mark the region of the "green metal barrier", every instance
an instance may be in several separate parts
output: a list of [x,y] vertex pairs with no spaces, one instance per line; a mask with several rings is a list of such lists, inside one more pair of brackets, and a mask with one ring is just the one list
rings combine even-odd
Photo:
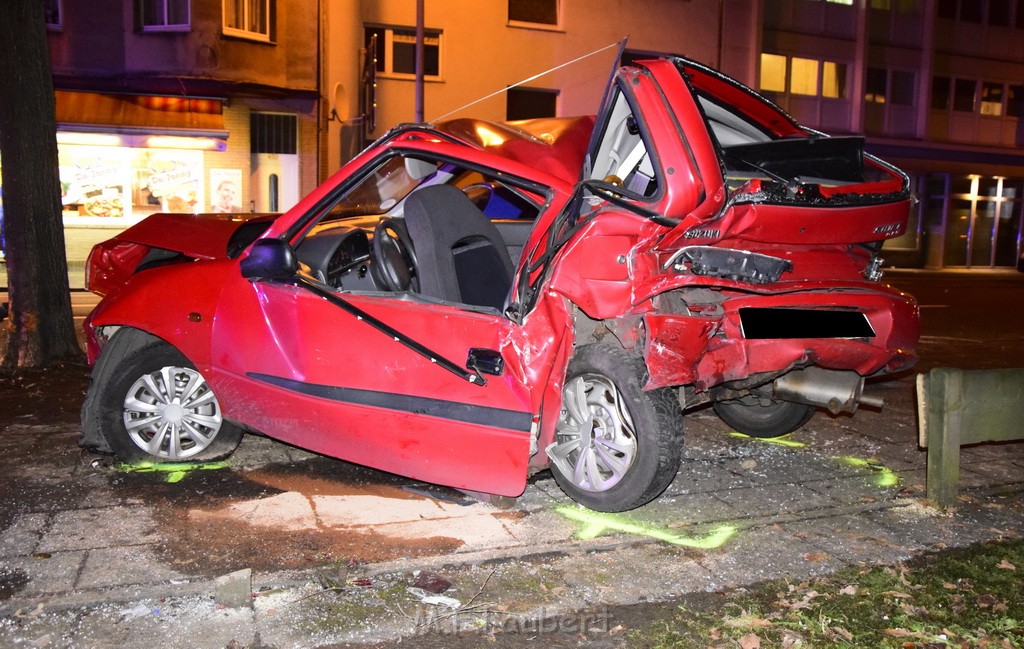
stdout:
[[927,498],[943,508],[957,504],[961,446],[986,442],[1024,440],[1024,369],[1006,369],[969,371],[951,368],[934,368],[927,374],[917,375],[919,445],[927,450]]

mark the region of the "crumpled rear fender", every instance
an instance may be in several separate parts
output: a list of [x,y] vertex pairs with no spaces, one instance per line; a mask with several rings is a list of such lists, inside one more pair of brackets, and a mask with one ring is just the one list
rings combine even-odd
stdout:
[[[811,364],[830,369],[853,371],[863,376],[907,368],[917,360],[915,349],[919,334],[919,311],[911,296],[877,285],[874,290],[827,291],[822,289],[759,294],[734,292],[722,296],[720,304],[702,314],[698,308],[689,313],[653,311],[644,316],[644,356],[651,376],[646,389],[670,386],[691,385],[699,392],[723,383],[744,379],[754,374],[778,375],[794,367]],[[747,339],[742,330],[739,311],[744,308],[778,308],[855,310],[865,315],[874,333],[873,337],[849,338],[791,338]],[[659,300],[657,304],[669,305],[669,300]]]

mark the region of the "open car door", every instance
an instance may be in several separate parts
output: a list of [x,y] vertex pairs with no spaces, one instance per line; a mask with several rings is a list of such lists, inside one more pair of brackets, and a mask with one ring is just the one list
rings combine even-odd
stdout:
[[[257,240],[235,285],[230,286],[221,300],[214,329],[212,382],[221,394],[243,394],[223,399],[227,416],[255,429],[273,431],[274,437],[321,453],[421,480],[471,490],[517,497],[525,488],[534,422],[530,394],[509,340],[514,324],[492,305],[459,303],[413,291],[410,279],[428,287],[427,261],[420,258],[420,277],[402,264],[402,255],[387,247],[387,230],[403,230],[410,197],[443,184],[462,197],[456,186],[479,187],[480,174],[447,161],[428,162],[387,151],[350,177],[355,179],[316,206],[307,221],[297,220],[291,240]],[[492,189],[502,196],[502,215],[514,213],[509,203],[528,211],[532,205],[523,196],[503,186]],[[291,262],[258,262],[260,254],[297,256],[295,276],[273,270]],[[388,269],[381,256],[399,260]]]

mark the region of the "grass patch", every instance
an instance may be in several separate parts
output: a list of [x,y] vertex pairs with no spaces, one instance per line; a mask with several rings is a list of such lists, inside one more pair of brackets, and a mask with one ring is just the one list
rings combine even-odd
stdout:
[[647,630],[634,632],[629,639],[630,646],[660,648],[689,647],[739,647],[746,649],[770,647],[896,647],[903,648],[974,647],[995,649],[1024,647],[1024,539],[928,554],[894,567],[850,568],[828,576],[799,583],[771,581],[752,588],[688,598],[674,611],[652,623]]

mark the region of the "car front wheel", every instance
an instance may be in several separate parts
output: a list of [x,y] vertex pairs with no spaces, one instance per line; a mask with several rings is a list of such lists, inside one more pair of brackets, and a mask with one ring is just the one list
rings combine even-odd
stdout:
[[177,349],[160,339],[134,329],[121,329],[109,342],[97,362],[83,408],[83,436],[100,448],[106,448],[124,461],[185,462],[200,462],[220,460],[231,454],[240,442],[242,430],[224,419],[216,396],[207,381]]
[[580,347],[569,364],[564,388],[562,409],[556,426],[555,441],[547,449],[553,475],[560,488],[574,500],[591,509],[608,512],[624,511],[646,504],[664,491],[674,478],[680,462],[683,431],[682,416],[673,392],[668,389],[642,390],[648,376],[642,359],[620,348],[594,344]]

